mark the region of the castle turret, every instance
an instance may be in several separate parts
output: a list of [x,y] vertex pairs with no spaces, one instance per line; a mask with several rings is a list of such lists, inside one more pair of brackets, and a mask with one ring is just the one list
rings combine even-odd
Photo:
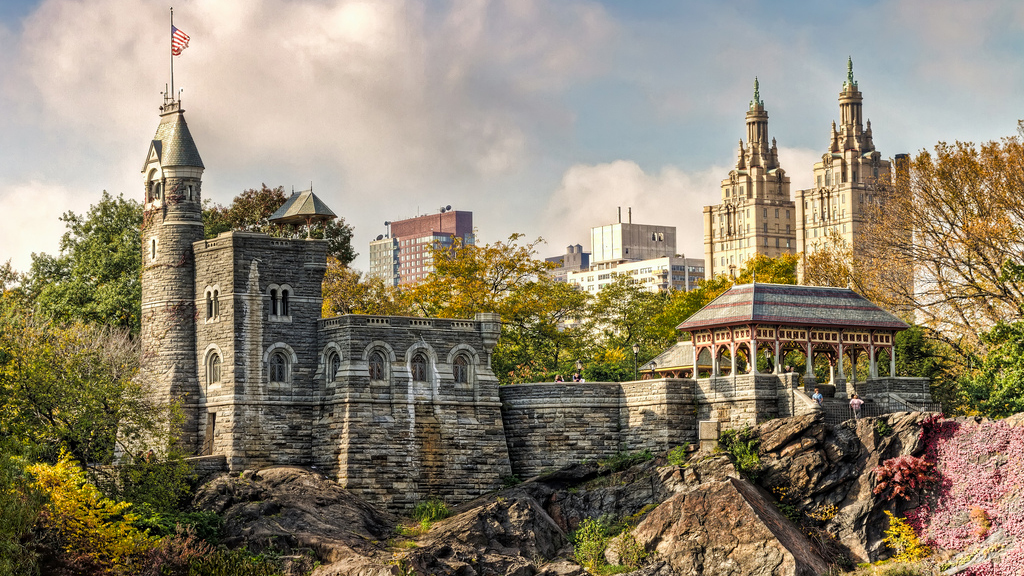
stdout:
[[195,341],[196,298],[193,242],[204,238],[201,204],[201,179],[204,167],[185,120],[179,101],[166,99],[161,109],[160,121],[142,170],[145,194],[142,234],[143,268],[141,281],[142,307],[143,378],[150,388],[153,399],[161,403],[178,402],[185,418],[177,432],[181,448],[189,452],[197,450],[197,402],[199,395]]

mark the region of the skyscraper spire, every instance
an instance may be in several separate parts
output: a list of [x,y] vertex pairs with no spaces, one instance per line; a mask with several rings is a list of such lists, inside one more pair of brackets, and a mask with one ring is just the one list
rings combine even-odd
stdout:
[[847,78],[844,84],[844,90],[848,87],[855,87],[858,85],[854,80],[853,71],[852,56],[848,57],[847,72]]
[[763,107],[764,105],[763,101],[760,100],[759,95],[759,82],[757,77],[755,75],[754,90],[754,94],[753,99],[750,104],[750,108],[753,109],[757,106]]

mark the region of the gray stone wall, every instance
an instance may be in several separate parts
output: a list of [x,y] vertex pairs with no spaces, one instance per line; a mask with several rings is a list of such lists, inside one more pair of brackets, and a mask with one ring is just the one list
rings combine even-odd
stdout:
[[[196,341],[194,351],[202,393],[197,417],[203,446],[213,454],[224,455],[231,470],[282,464],[302,465],[311,463],[313,427],[320,400],[314,377],[319,364],[317,326],[321,311],[321,284],[326,265],[326,243],[322,241],[272,238],[264,234],[228,231],[216,238],[195,243],[196,265]],[[268,365],[273,353],[281,353],[287,360],[287,377],[281,381],[271,381]],[[222,356],[221,382],[210,382],[208,366],[211,353]],[[218,310],[210,316],[207,301],[207,293],[217,292]],[[272,314],[271,290],[276,290],[278,313]],[[288,290],[288,314],[281,309],[283,291]]]
[[606,458],[628,448],[621,433],[622,388],[618,383],[532,383],[500,387],[503,423],[513,472],[524,480],[548,469],[555,469],[585,460],[596,460]]
[[895,395],[907,402],[914,403],[929,403],[934,402],[930,393],[930,381],[925,378],[898,377],[892,378],[883,377],[853,384],[847,384],[852,388],[863,398],[883,399],[891,395]]
[[704,378],[696,380],[695,399],[698,404],[698,420],[716,420],[720,422],[722,429],[739,428],[749,426],[780,415],[778,392],[782,384],[778,375],[768,374],[746,374],[733,377]]
[[781,411],[793,410],[791,395],[780,395],[780,389],[792,390],[798,377],[785,380],[775,375],[743,375],[733,378],[648,380],[620,383],[554,383],[520,384],[501,387],[502,412],[513,472],[524,478],[582,461],[604,459],[623,451],[649,450],[659,453],[687,442],[696,443],[697,420],[719,420],[722,428],[740,428],[780,416]]
[[661,379],[622,383],[622,406],[620,413],[622,434],[629,451],[648,449],[654,452],[666,451],[685,442],[695,443],[696,439],[696,408],[694,404],[694,389],[692,380],[676,379]]
[[[500,487],[502,477],[512,474],[506,446],[496,379],[490,368],[490,357],[500,326],[494,315],[479,315],[477,320],[460,320],[350,315],[320,320],[320,375],[327,372],[325,364],[330,350],[341,354],[341,370],[333,382],[323,381],[323,407],[314,437],[313,452],[316,465],[334,475],[343,486],[391,509],[408,509],[431,495],[456,504]],[[371,381],[368,362],[376,351],[386,358],[384,378]],[[456,384],[452,365],[460,354],[469,361],[468,382]],[[427,360],[426,379],[414,379],[412,363],[415,354],[423,354]]]

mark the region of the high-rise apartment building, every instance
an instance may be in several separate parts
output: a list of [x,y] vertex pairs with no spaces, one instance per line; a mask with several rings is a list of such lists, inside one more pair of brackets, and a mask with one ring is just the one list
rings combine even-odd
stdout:
[[890,173],[890,162],[883,159],[873,144],[870,120],[864,123],[862,108],[862,95],[853,77],[852,60],[848,60],[847,78],[839,95],[840,113],[840,124],[832,123],[828,149],[814,166],[814,187],[796,192],[797,218],[796,251],[805,257],[824,244],[830,232],[837,234],[851,247],[856,247],[863,227],[866,223],[866,210],[871,204],[882,202],[891,189],[888,185]]
[[370,242],[370,275],[381,278],[392,285],[411,284],[421,281],[434,270],[432,249],[452,246],[456,239],[465,244],[473,244],[475,240],[473,229],[472,212],[444,209],[438,213],[390,222],[390,234]]
[[745,262],[759,253],[774,257],[793,251],[796,237],[794,228],[795,206],[790,194],[790,179],[779,163],[777,145],[773,137],[769,145],[768,126],[768,114],[759,95],[759,83],[755,78],[754,95],[746,114],[746,145],[740,140],[736,166],[721,183],[721,204],[704,207],[704,231],[705,273],[709,278],[722,273],[735,275]]
[[[815,187],[797,191],[795,201],[790,197],[790,180],[779,164],[775,139],[768,146],[768,116],[760,99],[758,82],[755,78],[755,92],[746,115],[747,146],[741,140],[737,165],[722,182],[722,204],[704,207],[705,272],[709,278],[722,273],[735,275],[746,262],[757,254],[775,257],[786,253],[807,256],[824,244],[831,231],[837,234],[856,251],[869,205],[882,203],[892,188],[888,185],[891,162],[883,159],[873,145],[870,121],[863,123],[862,96],[853,77],[852,60],[848,60],[846,80],[839,95],[840,124],[833,122],[828,149],[813,167]],[[802,278],[804,261],[797,271]]]
[[635,261],[626,260],[605,262],[586,269],[568,272],[566,281],[582,291],[595,293],[622,276],[630,277],[632,283],[640,285],[651,291],[690,290],[698,287],[698,282],[704,278],[704,261],[699,258],[686,258],[682,256],[667,256]]
[[618,222],[591,228],[591,250],[590,262],[595,263],[609,261],[632,260],[643,260],[676,255],[676,230],[674,226],[666,226],[631,223],[631,207],[627,223],[622,222],[620,207]]
[[367,276],[382,279],[386,285],[397,286],[399,282],[399,269],[398,240],[388,235],[379,236],[369,244],[370,269]]

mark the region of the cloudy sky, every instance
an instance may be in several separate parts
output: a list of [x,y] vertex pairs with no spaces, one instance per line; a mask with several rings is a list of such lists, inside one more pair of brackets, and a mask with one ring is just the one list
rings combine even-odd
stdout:
[[[1015,134],[1024,109],[1024,4],[1016,0],[726,1],[453,0],[181,0],[175,4],[175,24],[191,36],[190,46],[175,61],[175,82],[183,91],[185,114],[205,164],[204,196],[220,204],[259,184],[313,189],[355,228],[356,268],[367,268],[368,241],[385,230],[382,222],[432,212],[444,204],[472,212],[482,242],[496,241],[516,232],[548,240],[543,256],[560,254],[568,243],[587,244],[589,227],[614,221],[617,206],[633,206],[634,222],[679,226],[679,252],[702,257],[700,208],[719,199],[718,182],[731,169],[756,75],[785,168],[796,188],[809,185],[811,165],[824,149],[850,55],[881,154],[914,153],[943,140],[985,141]],[[168,77],[168,3],[149,0],[2,0],[0,15],[0,259],[27,270],[32,252],[57,252],[63,211],[83,212],[105,191],[142,199],[141,169]]]

